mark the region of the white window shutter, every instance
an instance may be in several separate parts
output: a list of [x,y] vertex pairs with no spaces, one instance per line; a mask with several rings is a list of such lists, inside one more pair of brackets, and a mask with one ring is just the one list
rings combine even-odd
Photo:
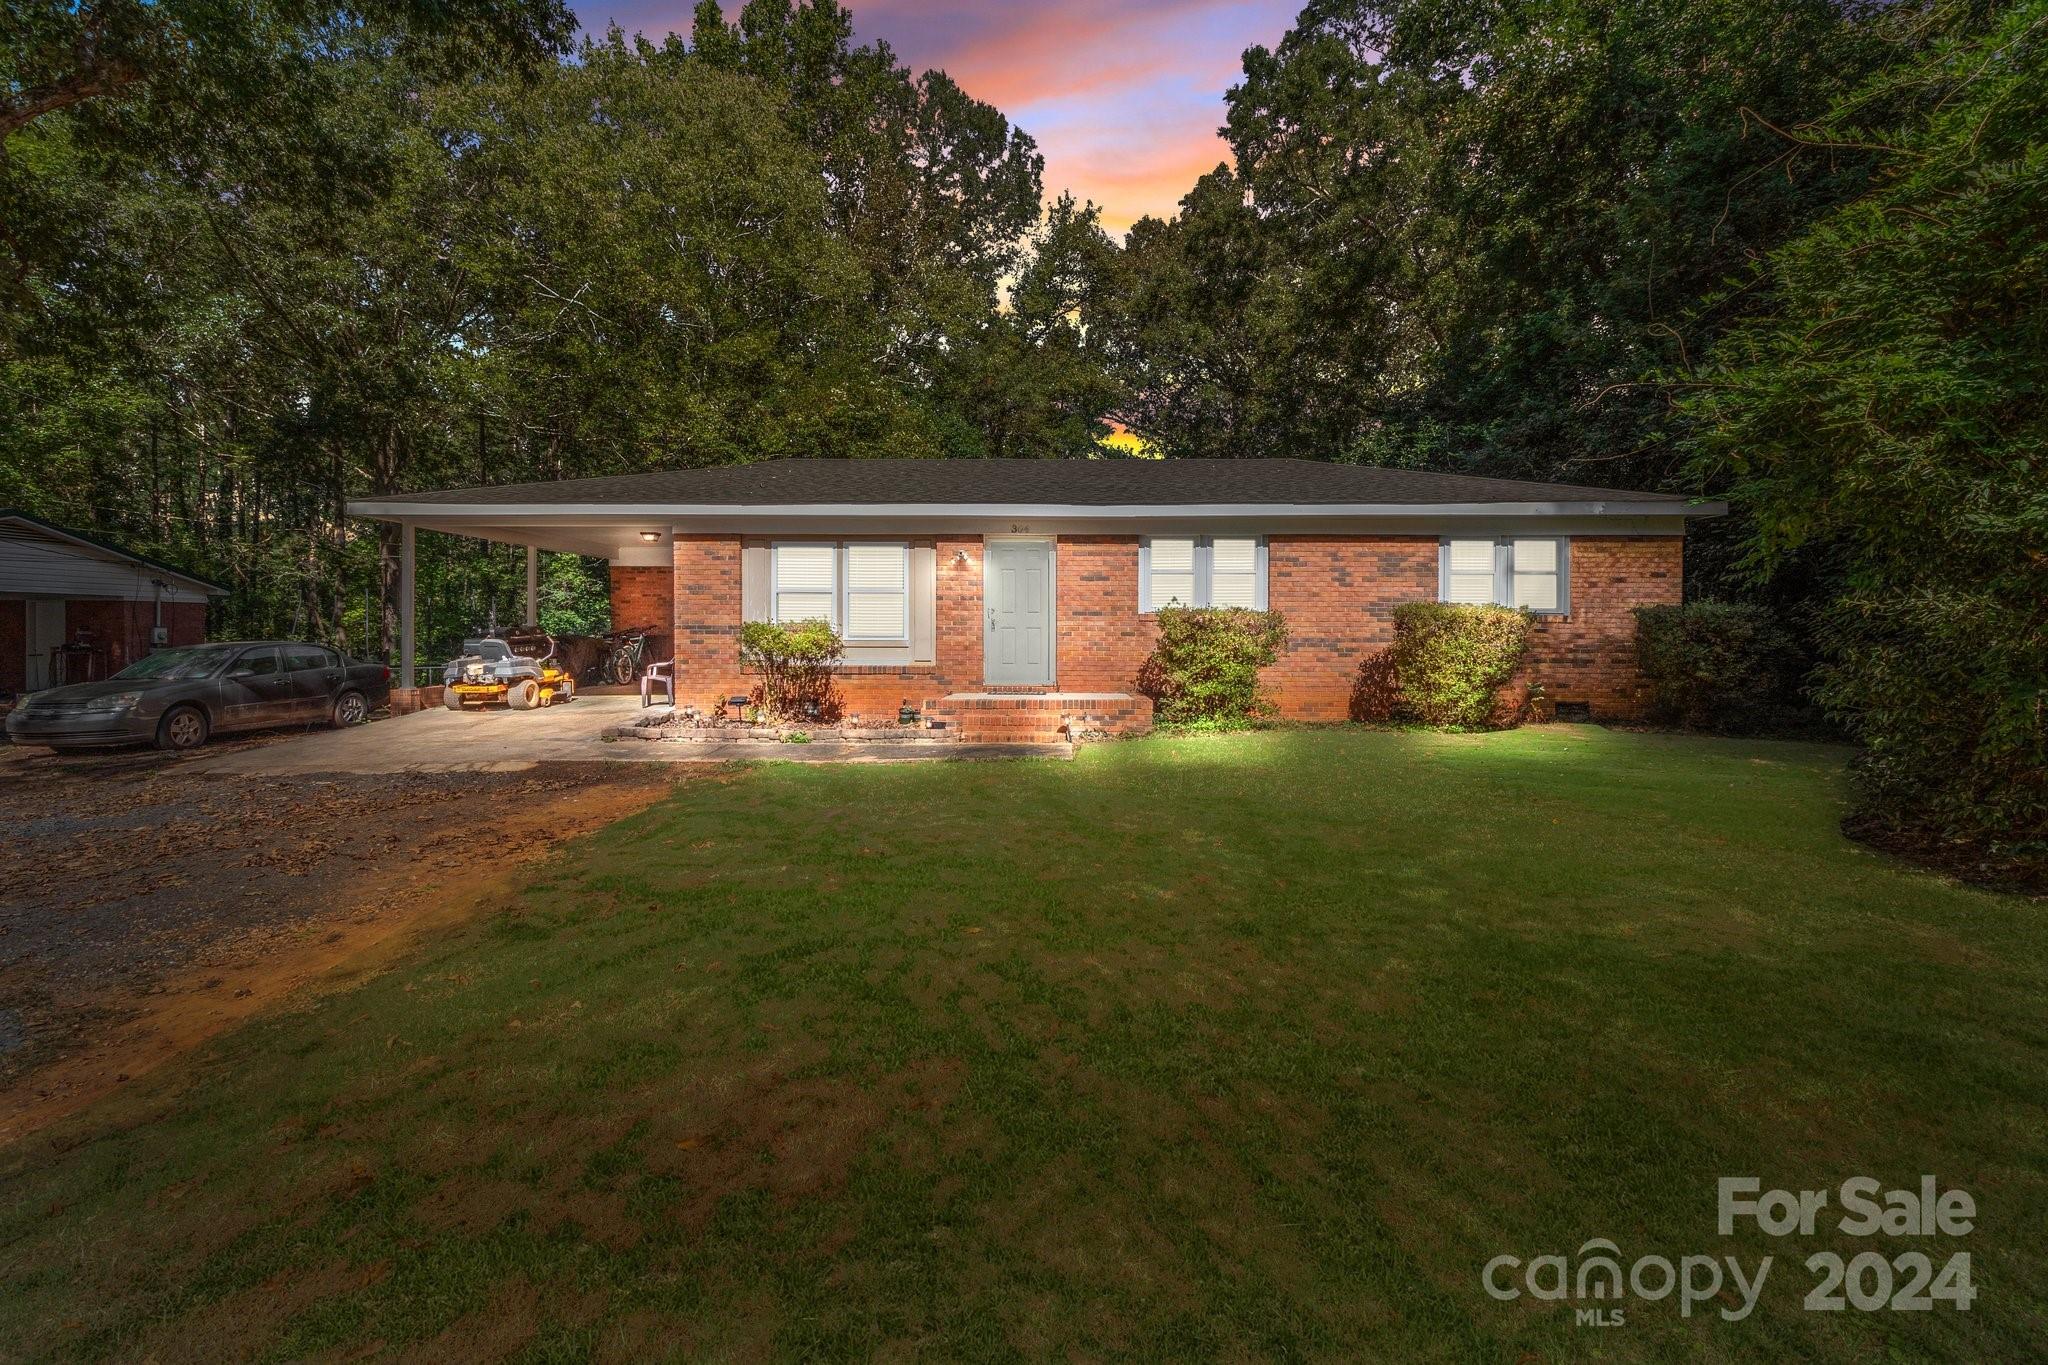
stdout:
[[905,544],[850,543],[846,548],[847,599],[845,636],[849,639],[901,640],[908,637],[908,552]]
[[1487,605],[1495,602],[1495,546],[1492,540],[1452,540],[1447,545],[1444,579],[1444,601],[1455,604]]
[[1155,537],[1150,543],[1150,573],[1148,606],[1152,611],[1171,604],[1195,606],[1195,541],[1191,538],[1164,539]]
[[1254,538],[1216,538],[1211,545],[1211,588],[1209,606],[1255,608],[1258,604],[1258,544]]

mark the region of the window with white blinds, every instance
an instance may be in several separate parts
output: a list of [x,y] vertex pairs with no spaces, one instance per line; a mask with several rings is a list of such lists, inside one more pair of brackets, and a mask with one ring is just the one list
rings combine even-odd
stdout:
[[1140,611],[1152,612],[1166,606],[1266,608],[1266,547],[1259,537],[1151,537],[1140,542]]
[[1568,537],[1507,537],[1503,538],[1447,538],[1441,545],[1440,598],[1447,603],[1475,605],[1507,605],[1541,614],[1569,613]]
[[1146,582],[1149,589],[1147,610],[1155,610],[1167,605],[1197,606],[1195,563],[1196,541],[1192,538],[1154,538],[1150,543],[1150,564]]
[[1256,540],[1243,538],[1215,538],[1210,543],[1209,606],[1254,608],[1259,605],[1258,562],[1258,544]]
[[844,637],[850,641],[897,641],[907,639],[909,631],[908,570],[908,547],[903,544],[849,543],[845,548],[846,597]]
[[826,620],[850,643],[907,642],[910,632],[910,586],[909,549],[907,543],[850,542],[846,543],[780,543],[772,546],[771,573],[772,620],[784,624],[808,620]]
[[1445,547],[1445,562],[1443,600],[1450,603],[1474,605],[1494,604],[1497,600],[1496,581],[1496,541],[1476,540],[1450,540]]
[[827,544],[779,544],[773,547],[773,620],[785,624],[809,620],[825,620],[838,627],[836,572],[837,546]]
[[1560,611],[1561,598],[1559,580],[1560,557],[1558,540],[1548,538],[1517,538],[1509,542],[1511,573],[1510,605],[1538,612]]

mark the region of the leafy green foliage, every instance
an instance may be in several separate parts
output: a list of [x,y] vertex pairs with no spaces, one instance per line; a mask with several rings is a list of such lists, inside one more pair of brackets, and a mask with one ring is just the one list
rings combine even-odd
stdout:
[[1139,690],[1155,700],[1157,719],[1164,723],[1220,728],[1242,725],[1272,712],[1274,705],[1260,683],[1260,670],[1274,663],[1287,638],[1287,626],[1281,613],[1240,608],[1194,608],[1167,606],[1157,612],[1159,635],[1154,651],[1141,668],[1137,682]]
[[1818,550],[1841,565],[1839,584],[1821,606],[1819,702],[1864,745],[1852,825],[1888,841],[1935,851],[1946,860],[1992,866],[2048,865],[2048,413],[2040,398],[2048,386],[2048,126],[2048,4],[2029,0],[1981,36],[1958,16],[1920,64],[1871,84],[1806,135],[1810,140],[1876,149],[1888,169],[1876,187],[1771,255],[1761,276],[1778,305],[1725,338],[1688,406],[1698,424],[1697,477],[1730,480],[1732,498],[1749,516],[1748,568],[1767,576]]
[[1790,695],[1800,675],[1795,640],[1770,610],[1758,604],[1699,602],[1679,606],[1661,605],[1636,608],[1636,663],[1651,692],[1652,718],[1694,729],[1749,734],[1786,725],[1795,719]]
[[1511,680],[1525,652],[1530,619],[1526,612],[1506,607],[1413,602],[1394,608],[1394,637],[1390,652],[1403,714],[1424,724],[1476,728],[1493,724],[1497,716],[1499,690]]
[[1897,51],[1878,37],[1893,24],[1878,11],[1821,0],[1713,0],[1680,6],[1656,0],[1329,0],[1308,6],[1277,47],[1248,50],[1227,114],[1232,163],[1197,183],[1172,222],[1143,221],[1132,232],[1108,332],[1131,393],[1120,415],[1174,455],[1296,455],[1629,485],[1666,483],[1678,473],[1670,442],[1683,425],[1649,374],[1699,350],[1761,300],[1733,295],[1709,314],[1695,307],[1725,279],[1864,183],[1872,158],[1857,148],[1790,145],[1765,131],[1809,118]]
[[761,675],[755,701],[777,719],[831,719],[837,712],[834,696],[834,671],[843,656],[843,642],[827,620],[808,620],[794,623],[746,622],[742,627],[740,641],[741,661]]
[[[606,561],[571,555],[545,554],[541,557],[538,590],[538,615],[541,628],[554,635],[598,635],[611,628],[610,585]],[[644,623],[624,622],[620,626],[632,626]]]

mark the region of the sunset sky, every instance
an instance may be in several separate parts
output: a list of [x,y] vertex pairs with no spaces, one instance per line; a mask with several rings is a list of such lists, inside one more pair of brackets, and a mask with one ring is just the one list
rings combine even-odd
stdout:
[[[1037,140],[1046,158],[1045,187],[1048,199],[1066,188],[1103,206],[1105,226],[1119,235],[1141,215],[1170,215],[1195,179],[1228,157],[1215,131],[1223,119],[1222,95],[1239,75],[1239,56],[1248,45],[1276,43],[1301,7],[1302,0],[849,0],[861,41],[886,40],[913,71],[941,67],[975,97],[994,103]],[[691,0],[579,0],[575,7],[587,27],[600,30],[608,20],[653,37],[689,29]]]

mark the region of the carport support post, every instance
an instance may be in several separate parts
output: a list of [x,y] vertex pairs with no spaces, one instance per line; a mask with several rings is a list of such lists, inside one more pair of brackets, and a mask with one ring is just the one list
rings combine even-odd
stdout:
[[399,657],[395,671],[399,674],[399,686],[409,689],[415,686],[415,587],[416,583],[415,528],[409,521],[401,524],[401,543],[398,593],[399,599]]
[[537,627],[538,569],[538,549],[530,545],[526,550],[525,604],[525,617],[524,624],[529,627]]

